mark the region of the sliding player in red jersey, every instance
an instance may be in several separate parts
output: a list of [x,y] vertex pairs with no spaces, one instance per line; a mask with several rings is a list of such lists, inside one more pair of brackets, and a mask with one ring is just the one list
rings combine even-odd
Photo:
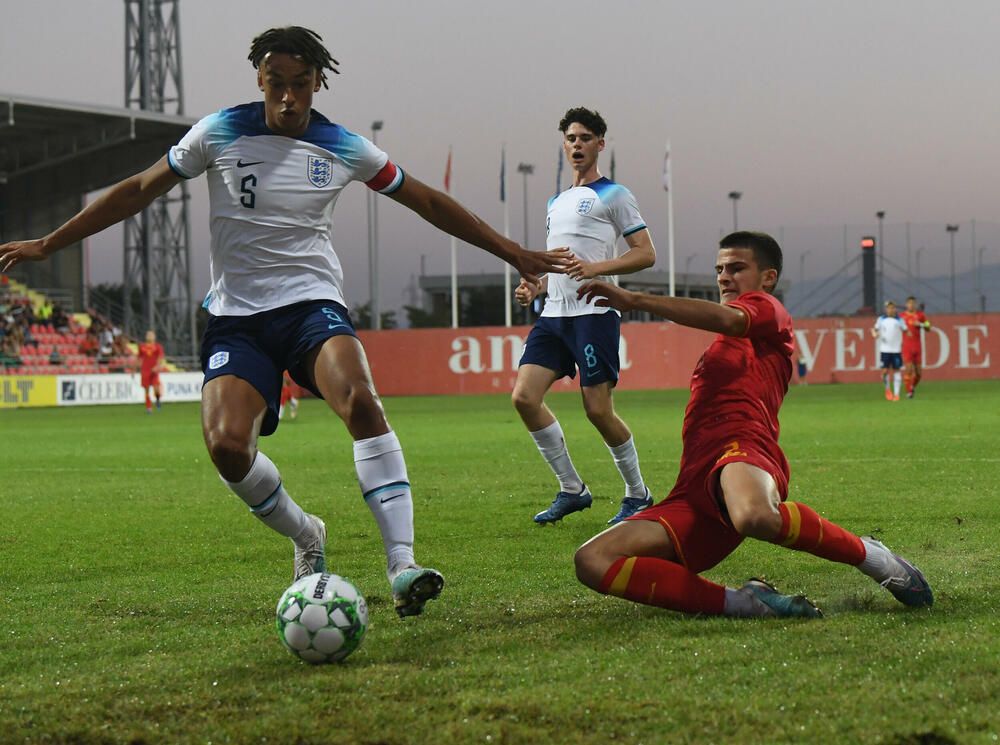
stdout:
[[909,334],[904,336],[902,348],[903,374],[907,398],[913,398],[916,386],[922,377],[922,331],[930,328],[930,324],[923,311],[917,308],[915,298],[911,296],[906,299],[905,309],[899,316],[907,326]]
[[624,311],[639,310],[653,313],[680,324],[719,333],[694,370],[682,434],[683,448],[678,479],[667,498],[598,535],[578,549],[575,559],[577,577],[589,588],[637,602],[685,612],[739,616],[821,616],[820,611],[803,595],[783,595],[763,580],[751,579],[738,589],[717,584],[699,576],[729,555],[747,536],[853,566],[880,583],[905,605],[928,606],[933,602],[932,590],[919,571],[872,537],[859,538],[800,503],[788,501],[789,464],[778,444],[778,413],[792,373],[793,335],[790,315],[772,293],[782,267],[781,248],[765,233],[740,231],[721,240],[716,267],[721,302],[636,294],[604,282],[590,282],[579,289],[580,297]]
[[162,345],[156,342],[156,336],[154,331],[150,330],[146,332],[145,342],[139,345],[138,354],[141,364],[141,382],[145,395],[146,413],[152,413],[153,404],[150,394],[151,389],[155,396],[156,408],[161,409],[162,387],[159,375],[165,359],[164,351]]

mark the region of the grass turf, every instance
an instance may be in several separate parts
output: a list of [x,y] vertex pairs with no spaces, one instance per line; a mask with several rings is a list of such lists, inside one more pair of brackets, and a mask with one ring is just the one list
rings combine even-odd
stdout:
[[[706,576],[731,585],[762,574],[785,592],[806,592],[828,615],[821,622],[695,618],[597,595],[575,581],[571,554],[615,513],[623,488],[606,449],[584,417],[577,394],[550,395],[577,466],[595,494],[594,507],[551,527],[535,526],[530,517],[550,503],[557,486],[504,396],[393,398],[385,403],[404,446],[414,491],[418,559],[443,571],[447,587],[421,618],[400,621],[393,611],[377,529],[357,490],[349,436],[320,401],[304,401],[299,417],[262,442],[295,499],[328,523],[327,566],[356,583],[370,603],[371,625],[364,645],[342,665],[311,667],[285,652],[273,628],[274,605],[291,579],[291,546],[258,524],[220,482],[202,447],[197,404],[176,404],[147,417],[140,406],[0,411],[0,464],[0,742],[35,743],[621,743],[994,743],[999,739],[1000,639],[997,544],[1000,387],[996,382],[930,383],[911,401],[887,403],[873,385],[794,387],[782,409],[782,443],[792,465],[791,496],[858,534],[873,534],[920,566],[936,590],[933,609],[908,610],[856,570],[751,540]],[[685,391],[616,393],[616,408],[634,432],[644,476],[656,496],[666,495],[676,474]]]

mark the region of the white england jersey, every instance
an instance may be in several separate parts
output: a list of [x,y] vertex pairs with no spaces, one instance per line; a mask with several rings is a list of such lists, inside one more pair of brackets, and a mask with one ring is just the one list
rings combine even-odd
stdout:
[[331,241],[333,210],[341,191],[352,181],[365,182],[371,189],[387,194],[396,191],[403,183],[403,174],[384,153],[364,137],[354,134],[313,111],[307,131],[295,138],[274,134],[266,125],[262,101],[226,109],[201,119],[168,153],[169,166],[181,177],[192,178],[207,171],[210,203],[211,239],[211,286],[204,305],[212,315],[248,315],[306,300],[329,299],[347,306],[343,292],[343,271]]
[[882,315],[878,318],[874,327],[878,332],[878,348],[880,353],[901,353],[903,337],[906,327],[904,321],[898,317],[891,317]]
[[[568,246],[577,257],[589,262],[603,261],[613,258],[617,239],[646,228],[632,193],[625,187],[602,177],[597,181],[565,190],[549,201],[546,224],[548,250]],[[583,283],[562,274],[549,273],[548,278],[548,293],[542,314],[546,317],[563,317],[609,312],[613,308],[596,306],[577,299],[577,289]]]

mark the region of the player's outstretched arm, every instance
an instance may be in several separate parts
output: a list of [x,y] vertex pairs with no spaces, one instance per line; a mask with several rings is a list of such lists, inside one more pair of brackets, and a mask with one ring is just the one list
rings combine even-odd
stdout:
[[144,171],[126,179],[111,187],[97,199],[53,232],[41,239],[18,241],[0,245],[0,272],[5,272],[23,261],[37,261],[46,259],[57,251],[90,236],[139,212],[183,179],[171,170],[165,155],[158,162]]
[[738,308],[706,300],[687,298],[667,297],[629,291],[615,285],[601,281],[590,281],[578,288],[578,297],[599,306],[612,307],[622,312],[633,310],[654,314],[682,325],[731,336],[742,336],[747,330],[747,315]]
[[523,276],[531,282],[538,283],[538,274],[549,272],[565,273],[564,266],[570,254],[567,248],[550,251],[529,251],[498,233],[476,215],[446,194],[430,187],[407,174],[402,186],[389,196],[399,203],[411,209],[432,225],[457,238],[480,248],[511,264]]
[[624,237],[629,249],[621,255],[608,260],[593,262],[587,262],[575,257],[568,262],[566,273],[574,279],[582,281],[591,279],[603,275],[619,275],[633,273],[652,266],[655,262],[656,257],[655,250],[648,229],[643,229]]

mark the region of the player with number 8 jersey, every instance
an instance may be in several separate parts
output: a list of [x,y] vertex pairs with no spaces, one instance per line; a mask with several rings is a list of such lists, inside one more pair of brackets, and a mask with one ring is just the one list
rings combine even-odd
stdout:
[[[654,503],[643,480],[633,435],[613,407],[613,391],[619,378],[620,314],[610,307],[596,307],[577,298],[576,292],[582,280],[637,272],[654,264],[656,250],[630,190],[601,175],[597,158],[605,146],[606,122],[598,112],[579,107],[568,110],[559,124],[565,155],[573,170],[573,185],[549,200],[546,223],[547,245],[554,253],[568,248],[572,253],[565,274],[546,275],[538,284],[523,279],[515,292],[516,300],[526,306],[544,291],[548,293],[542,313],[529,334],[518,367],[512,402],[540,453],[559,481],[559,491],[549,507],[534,516],[534,522],[543,525],[561,520],[568,515],[590,507],[593,497],[572,463],[559,421],[543,400],[547,392],[558,379],[580,373],[580,387],[585,413],[602,437],[626,486],[619,510],[608,522],[614,524]],[[616,243],[622,236],[629,249],[617,256]]]

